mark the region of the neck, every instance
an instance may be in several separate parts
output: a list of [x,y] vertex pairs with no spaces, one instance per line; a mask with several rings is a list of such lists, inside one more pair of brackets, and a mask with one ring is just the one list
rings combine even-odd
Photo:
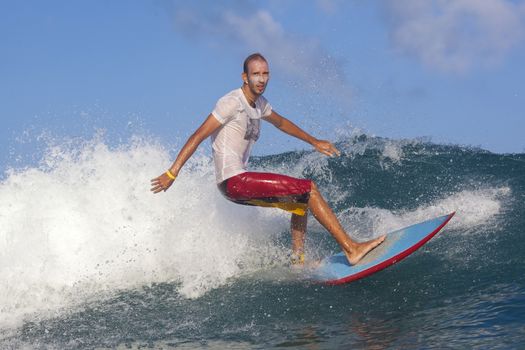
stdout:
[[253,107],[255,107],[255,102],[259,96],[260,95],[253,94],[247,86],[245,83],[241,88],[249,104]]

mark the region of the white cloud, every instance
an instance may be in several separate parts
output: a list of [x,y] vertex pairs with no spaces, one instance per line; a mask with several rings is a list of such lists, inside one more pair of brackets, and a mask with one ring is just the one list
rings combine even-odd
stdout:
[[450,72],[464,72],[474,68],[492,65],[500,62],[510,50],[523,40],[525,28],[524,21],[525,14],[524,5],[512,1],[500,0],[440,0],[430,1],[408,0],[387,0],[385,8],[390,30],[390,39],[395,49],[406,54],[415,56],[428,66]]
[[260,52],[269,60],[271,69],[283,73],[294,82],[299,82],[304,87],[317,90],[327,89],[329,93],[349,93],[349,89],[345,83],[343,68],[341,62],[329,55],[317,39],[291,34],[279,23],[269,11],[252,6],[246,2],[242,6],[230,6],[210,7],[204,12],[200,9],[189,5],[181,6],[176,6],[173,10],[176,28],[189,36],[198,37],[219,48],[226,46],[230,50],[239,51],[246,55],[253,52]]
[[336,13],[340,7],[343,1],[344,0],[317,0],[316,2],[318,7],[324,12],[327,14],[331,15]]

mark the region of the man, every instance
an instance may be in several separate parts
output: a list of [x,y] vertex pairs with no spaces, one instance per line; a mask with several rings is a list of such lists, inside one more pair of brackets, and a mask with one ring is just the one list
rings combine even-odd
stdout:
[[350,264],[354,264],[384,240],[384,236],[362,243],[355,242],[347,235],[335,215],[318,190],[314,182],[310,180],[298,179],[278,174],[250,172],[246,170],[252,146],[258,139],[261,119],[272,124],[283,132],[309,143],[318,151],[328,156],[335,156],[340,154],[333,144],[327,141],[316,139],[276,112],[262,95],[268,83],[270,74],[267,61],[261,54],[255,53],[245,59],[242,76],[243,86],[220,98],[214,109],[201,126],[191,135],[168,171],[151,181],[151,191],[155,193],[167,190],[173,183],[183,165],[194,153],[202,141],[211,136],[217,183],[220,191],[227,199],[240,204],[280,208],[292,213],[291,222],[292,246],[292,262],[299,264],[304,263],[304,242],[307,224],[307,214],[308,208],[317,220],[330,232],[345,253]]

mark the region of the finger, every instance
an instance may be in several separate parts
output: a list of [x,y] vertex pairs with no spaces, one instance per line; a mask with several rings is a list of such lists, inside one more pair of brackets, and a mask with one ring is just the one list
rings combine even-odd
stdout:
[[330,143],[328,147],[331,154],[331,156],[340,155],[340,153],[338,149],[332,144]]
[[333,157],[333,151],[330,146],[326,146],[323,151],[324,151],[323,153],[328,156]]
[[328,144],[329,149],[335,153],[339,152],[338,151],[334,144],[330,142]]
[[325,147],[320,147],[319,151],[323,154],[329,156],[331,155],[328,147],[324,146]]
[[157,191],[157,192],[161,189],[163,189],[163,186],[159,185],[157,186],[155,186],[151,188],[151,192],[152,191],[156,193],[155,191]]
[[157,193],[161,192],[163,189],[162,187],[156,189],[152,192],[156,194]]

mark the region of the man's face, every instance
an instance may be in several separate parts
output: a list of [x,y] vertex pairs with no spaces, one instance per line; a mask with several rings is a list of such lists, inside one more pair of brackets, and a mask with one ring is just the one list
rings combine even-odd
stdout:
[[269,68],[267,62],[260,60],[252,60],[248,65],[248,74],[243,73],[243,78],[246,83],[253,94],[258,96],[263,94],[266,88],[267,84],[269,80]]

